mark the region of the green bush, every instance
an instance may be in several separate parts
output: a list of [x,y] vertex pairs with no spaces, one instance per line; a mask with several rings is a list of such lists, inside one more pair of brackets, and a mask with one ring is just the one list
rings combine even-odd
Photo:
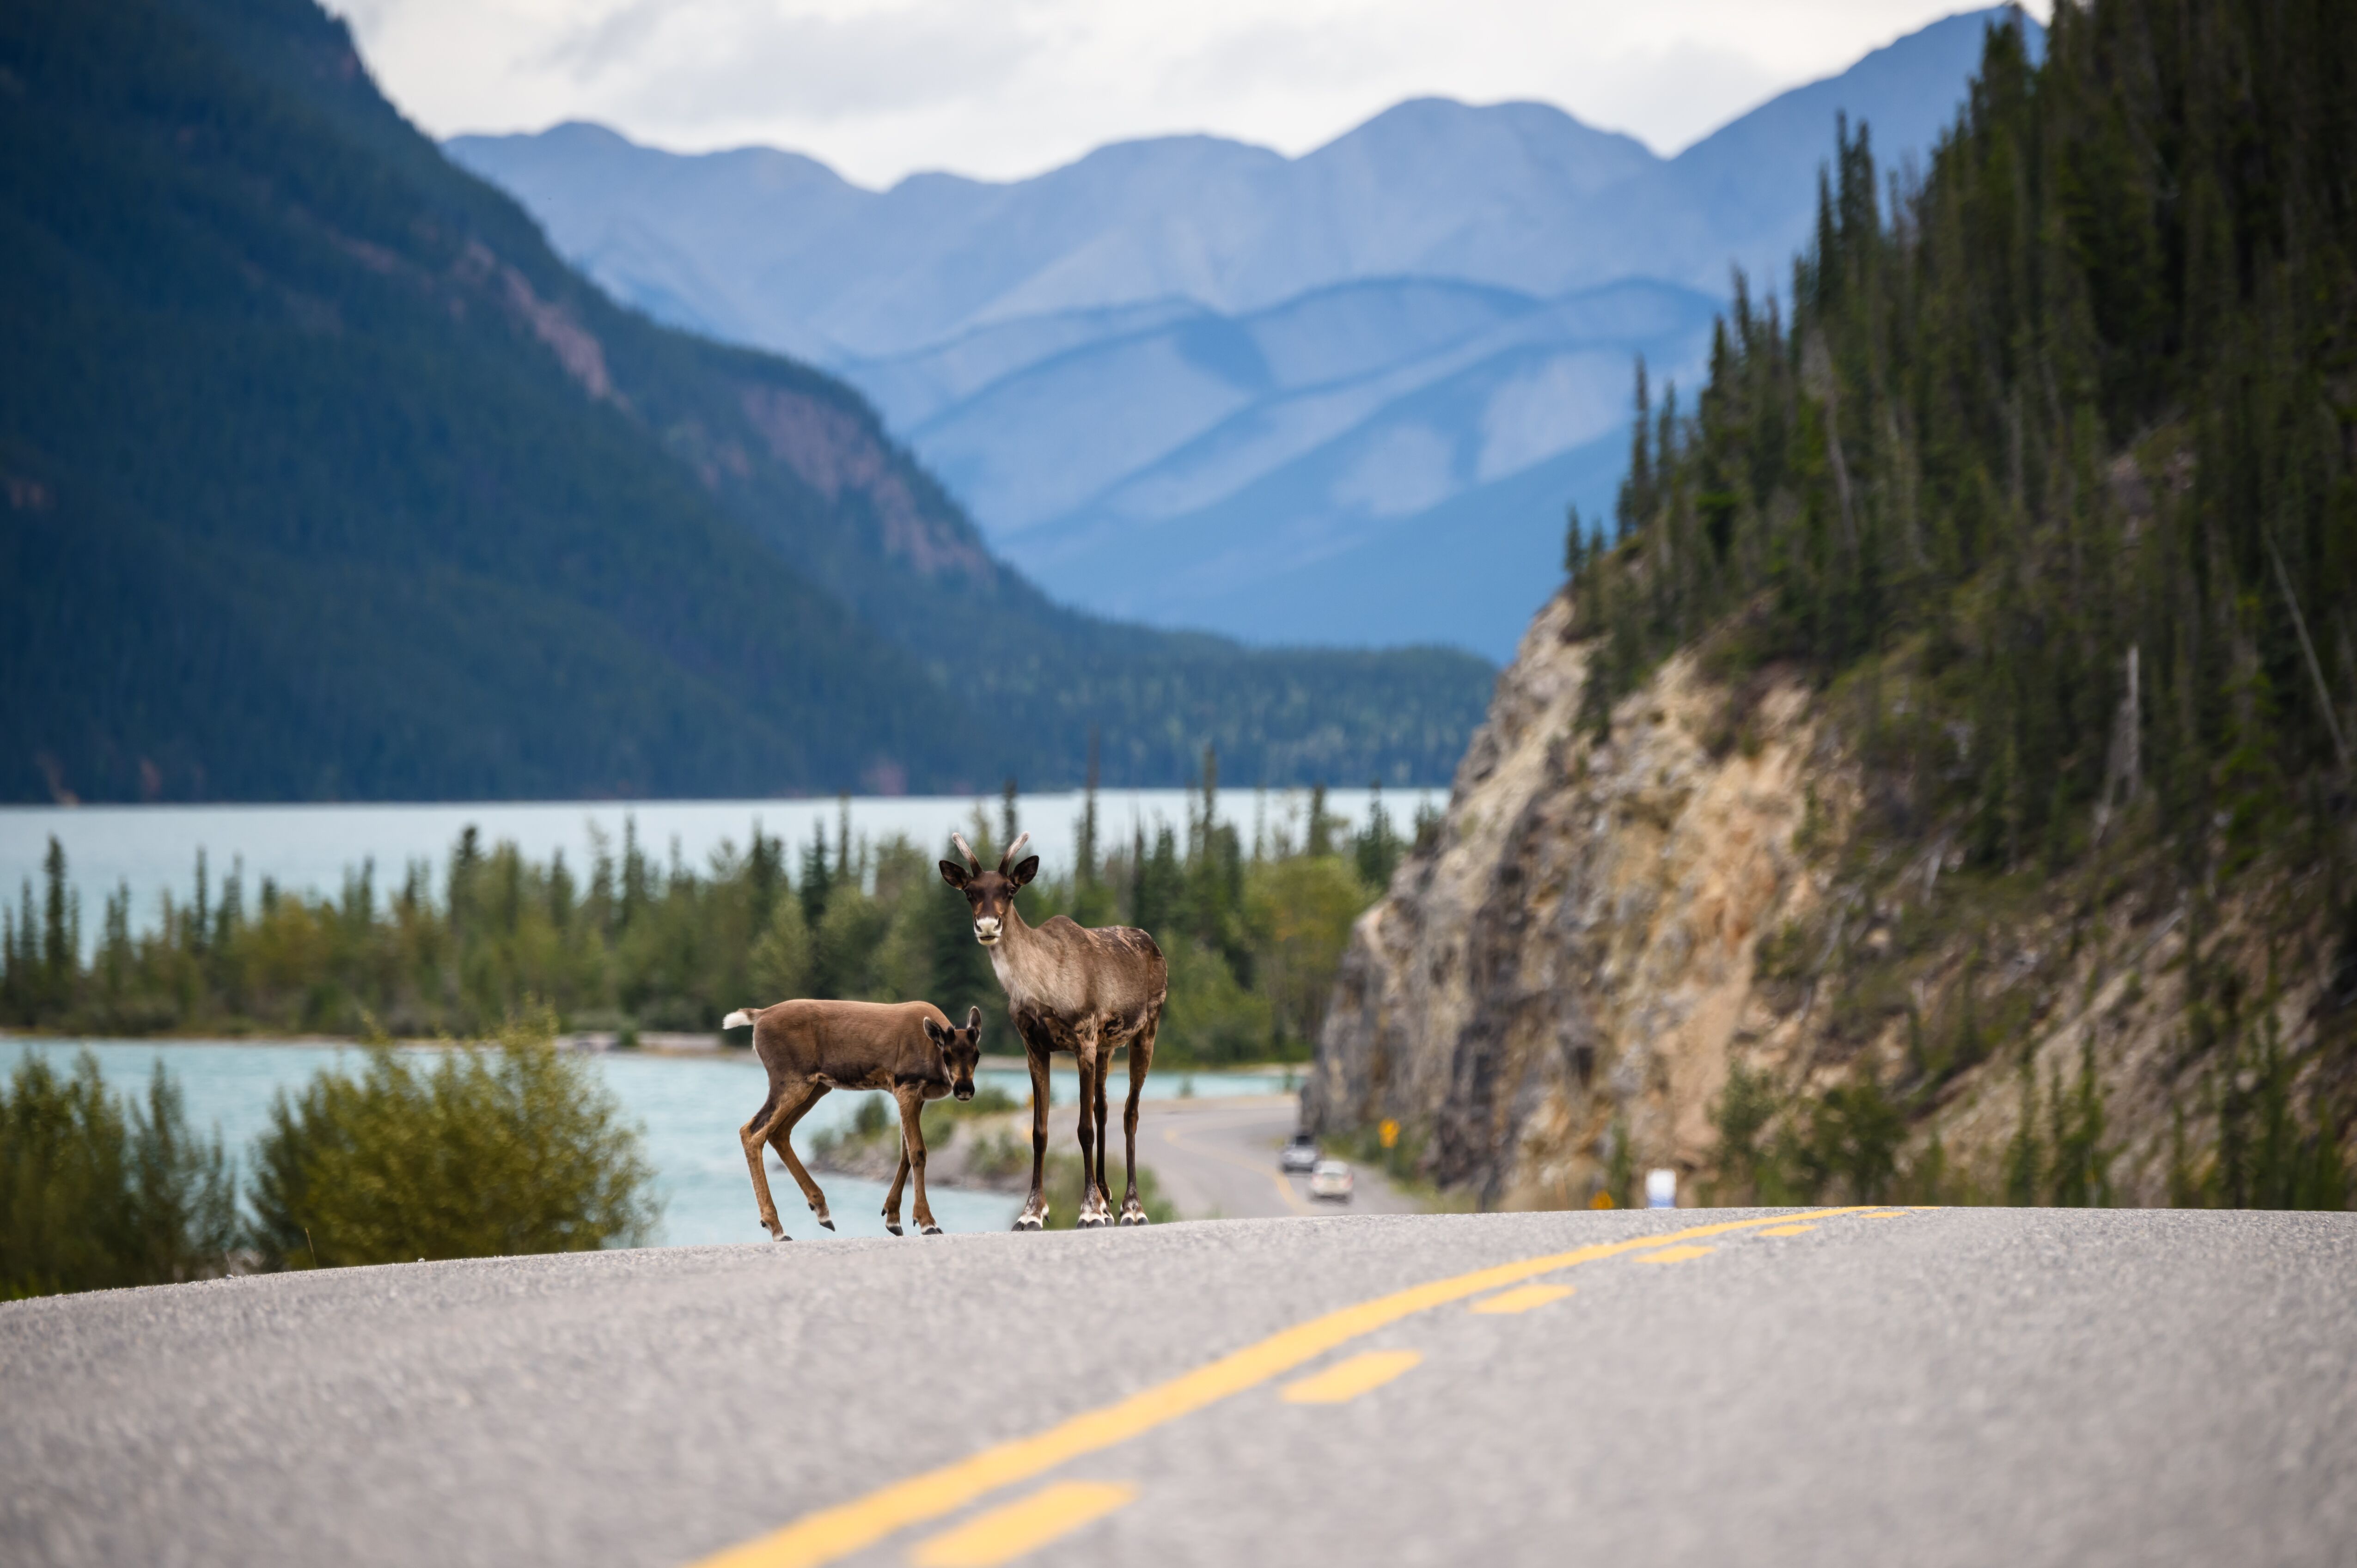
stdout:
[[450,1049],[429,1069],[383,1045],[372,1047],[360,1075],[325,1070],[295,1098],[281,1093],[273,1107],[271,1129],[259,1140],[250,1200],[256,1215],[254,1240],[263,1267],[279,1269],[594,1250],[644,1241],[656,1215],[638,1136],[584,1058],[556,1052],[544,1029],[511,1026],[495,1047]]
[[1754,1204],[1779,1205],[1789,1201],[1789,1195],[1781,1190],[1773,1151],[1764,1141],[1782,1107],[1770,1079],[1732,1061],[1723,1090],[1713,1105],[1713,1122],[1719,1136],[1718,1177],[1707,1195],[1714,1205]]
[[38,1057],[19,1062],[0,1097],[0,1298],[189,1280],[225,1272],[236,1226],[233,1183],[219,1139],[200,1143],[188,1133],[180,1090],[157,1062],[144,1107],[127,1097],[120,1103],[105,1090],[95,1058],[85,1050],[64,1079]]

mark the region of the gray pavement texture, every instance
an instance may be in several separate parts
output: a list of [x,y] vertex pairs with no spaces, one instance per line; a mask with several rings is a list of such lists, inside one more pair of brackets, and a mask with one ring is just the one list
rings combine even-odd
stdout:
[[1310,1197],[1306,1175],[1283,1172],[1277,1155],[1298,1124],[1298,1101],[1291,1096],[1171,1101],[1160,1102],[1140,1126],[1139,1161],[1154,1174],[1181,1215],[1190,1219],[1284,1218],[1341,1213],[1394,1214],[1420,1212],[1422,1206],[1397,1189],[1377,1170],[1354,1165],[1355,1191],[1347,1202]]
[[[1301,1368],[881,1541],[847,1561],[900,1563],[939,1530],[1063,1479],[1133,1484],[1133,1501],[1016,1560],[1028,1563],[2323,1564],[2357,1560],[2357,1219],[2345,1215],[1980,1210],[1826,1217],[1797,1234],[1721,1234],[1693,1254],[1625,1252],[1551,1277],[1577,1293],[1511,1316],[1473,1313],[1462,1300],[1403,1318]],[[1742,1216],[1695,1211],[1221,1220],[1135,1230],[796,1243],[429,1264],[241,1280],[0,1305],[0,1563],[678,1564],[1158,1383],[1304,1320],[1408,1286],[1537,1255]],[[1415,1350],[1422,1363],[1346,1403],[1287,1403],[1286,1382],[1367,1350]]]

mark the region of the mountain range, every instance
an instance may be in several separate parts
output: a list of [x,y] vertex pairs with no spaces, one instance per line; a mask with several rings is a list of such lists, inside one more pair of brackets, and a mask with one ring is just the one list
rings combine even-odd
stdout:
[[920,173],[879,192],[855,187],[813,158],[770,148],[676,156],[578,122],[531,135],[454,137],[449,155],[519,197],[561,251],[618,299],[689,331],[810,358],[866,392],[892,431],[970,507],[989,542],[1052,593],[1093,611],[1220,630],[1258,642],[1453,643],[1500,659],[1558,576],[1566,502],[1594,518],[1608,509],[1624,460],[1632,360],[1642,354],[1661,381],[1697,381],[1734,267],[1775,290],[1815,222],[1818,185],[1840,113],[1867,125],[1886,166],[1919,158],[1955,114],[1991,23],[2025,17],[2006,7],[1951,16],[1868,55],[1841,75],[1783,93],[1671,158],[1544,104],[1408,101],[1297,159],[1236,141],[1193,134],[1117,144],[1030,179],[999,183]]
[[1107,621],[1059,606],[1005,562],[852,388],[809,366],[668,328],[615,303],[561,261],[514,200],[454,165],[376,91],[344,26],[309,0],[19,0],[0,14],[0,798],[81,800],[720,796],[1071,786],[1095,755],[1108,784],[1181,784],[1214,745],[1232,782],[1437,781],[1458,757],[1495,671],[1463,652],[1270,650]]

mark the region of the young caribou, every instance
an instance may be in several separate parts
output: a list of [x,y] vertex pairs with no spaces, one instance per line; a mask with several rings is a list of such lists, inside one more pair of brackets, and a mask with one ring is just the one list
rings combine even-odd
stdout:
[[891,1092],[899,1108],[902,1155],[883,1210],[888,1231],[899,1236],[903,1182],[915,1172],[914,1214],[923,1235],[940,1234],[927,1197],[921,1104],[951,1094],[962,1101],[973,1099],[982,1020],[980,1008],[971,1008],[964,1029],[952,1028],[944,1015],[929,1002],[882,1004],[792,999],[766,1008],[737,1010],[723,1020],[723,1028],[752,1026],[754,1052],[768,1071],[769,1090],[761,1110],[739,1131],[762,1222],[775,1240],[788,1240],[774,1208],[761,1153],[765,1144],[777,1150],[821,1225],[834,1229],[823,1194],[790,1146],[791,1128],[833,1088]]
[[1071,1053],[1078,1062],[1080,1083],[1079,1134],[1087,1189],[1077,1222],[1082,1229],[1107,1225],[1113,1219],[1104,1169],[1108,1079],[1113,1054],[1127,1048],[1130,1083],[1125,1112],[1128,1188],[1118,1217],[1121,1225],[1144,1225],[1147,1219],[1138,1197],[1135,1144],[1139,1101],[1168,990],[1168,964],[1150,935],[1131,928],[1086,929],[1060,914],[1031,929],[1015,908],[1016,894],[1038,874],[1039,857],[1017,858],[1029,834],[1011,844],[996,870],[986,873],[964,839],[953,833],[952,842],[968,863],[939,862],[942,877],[969,901],[976,940],[989,950],[993,969],[1007,997],[1010,1017],[1024,1042],[1033,1088],[1034,1161],[1030,1194],[1015,1229],[1040,1230],[1049,1213],[1043,1186],[1051,1053]]

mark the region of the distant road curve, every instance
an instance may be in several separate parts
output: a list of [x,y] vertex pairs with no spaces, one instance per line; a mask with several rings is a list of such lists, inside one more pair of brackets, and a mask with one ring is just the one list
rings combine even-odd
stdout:
[[1354,1164],[1355,1189],[1348,1203],[1311,1198],[1306,1176],[1284,1172],[1277,1155],[1298,1124],[1298,1100],[1293,1095],[1157,1101],[1141,1113],[1139,1163],[1155,1173],[1165,1196],[1188,1218],[1281,1218],[1342,1213],[1398,1214],[1420,1212],[1422,1206],[1393,1186],[1379,1171]]
[[1131,1231],[807,1242],[384,1267],[0,1305],[0,1562],[32,1563],[1019,1563],[2131,1564],[2348,1563],[2357,1535],[2357,1222],[2345,1215],[1882,1209],[1383,1216],[1178,1224]]

